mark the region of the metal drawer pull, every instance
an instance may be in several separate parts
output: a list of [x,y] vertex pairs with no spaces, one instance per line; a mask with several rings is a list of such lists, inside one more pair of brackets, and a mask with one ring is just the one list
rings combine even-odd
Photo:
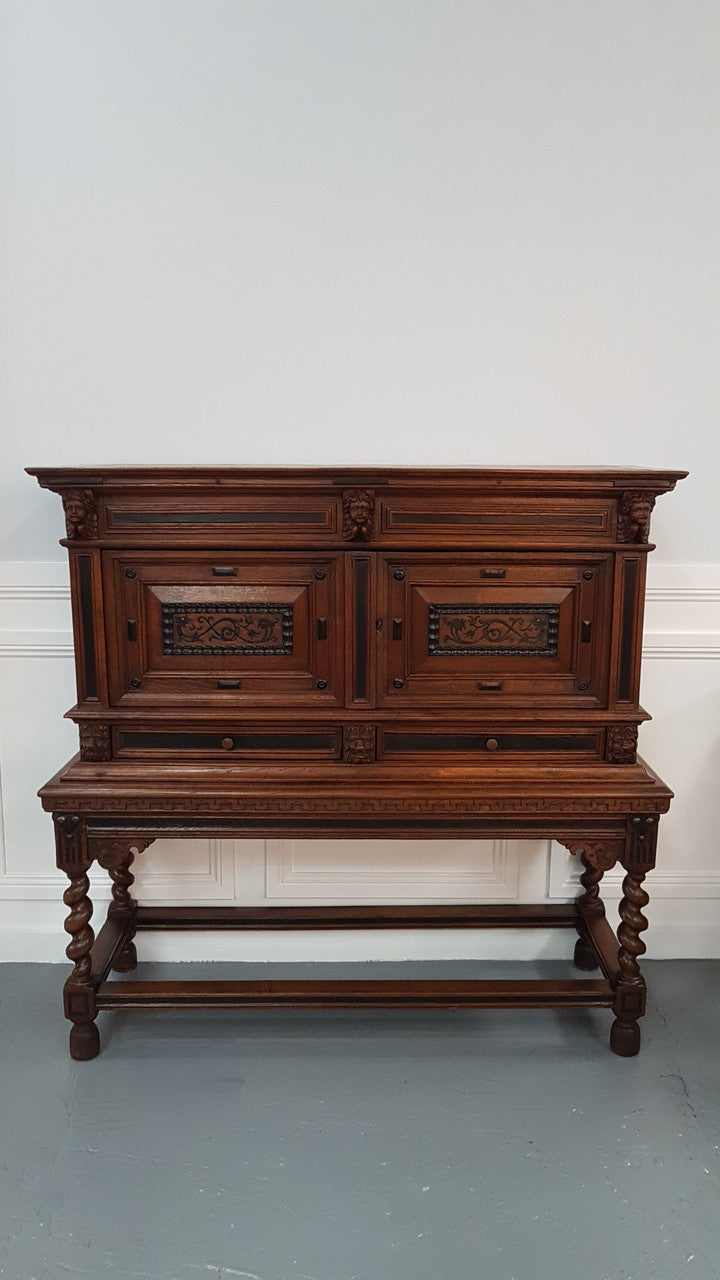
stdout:
[[502,682],[498,681],[481,681],[476,684],[479,691],[497,691],[502,690],[503,686]]
[[132,642],[137,641],[137,623],[135,619],[127,619],[127,635],[128,641]]
[[488,738],[485,744],[487,750],[494,751],[498,749],[499,744],[496,738],[490,737],[492,738]]
[[233,576],[237,576],[237,566],[212,566],[212,574],[215,576],[222,576],[226,577]]
[[392,624],[392,637],[394,641],[402,640],[403,634],[403,618],[394,618]]
[[216,687],[219,689],[236,689],[241,687],[241,681],[238,679],[222,679],[216,681]]
[[591,621],[586,620],[582,620],[581,625],[581,643],[587,643],[591,641],[592,625]]
[[479,576],[482,578],[505,578],[506,574],[506,569],[494,568],[484,568],[479,571]]
[[318,617],[316,621],[317,627],[317,639],[320,641],[327,639],[327,618],[322,618]]
[[234,745],[234,739],[231,737],[223,737],[221,740],[220,745],[224,750],[229,750],[233,749]]

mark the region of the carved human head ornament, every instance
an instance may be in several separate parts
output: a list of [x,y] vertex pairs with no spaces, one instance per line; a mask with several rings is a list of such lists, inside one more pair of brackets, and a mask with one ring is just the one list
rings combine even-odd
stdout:
[[650,518],[655,502],[655,496],[649,492],[638,490],[627,490],[623,494],[620,504],[618,519],[618,542],[630,542],[647,543],[649,538]]
[[349,540],[353,539],[368,540],[373,536],[375,499],[372,491],[360,489],[344,490],[343,497],[343,525],[342,530],[343,538]]
[[65,514],[66,534],[69,539],[81,538],[92,539],[97,536],[97,515],[93,493],[91,489],[72,489],[62,492],[62,501]]

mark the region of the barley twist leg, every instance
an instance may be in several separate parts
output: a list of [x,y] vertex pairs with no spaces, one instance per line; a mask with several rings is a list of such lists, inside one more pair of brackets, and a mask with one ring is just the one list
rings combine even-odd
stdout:
[[616,987],[614,1010],[616,1016],[611,1029],[610,1045],[613,1052],[621,1056],[634,1056],[640,1050],[640,1031],[637,1020],[645,1013],[646,987],[637,958],[647,950],[639,934],[649,926],[642,910],[650,900],[642,885],[645,876],[644,872],[628,872],[623,883],[623,895],[619,909],[621,921],[618,930],[618,960],[619,974]]
[[85,870],[75,875],[70,875],[70,884],[63,896],[63,901],[70,910],[63,927],[72,936],[65,953],[75,966],[64,986],[64,1006],[66,1017],[73,1023],[69,1040],[71,1056],[77,1060],[89,1060],[99,1053],[99,1035],[95,1020],[95,996],[91,970],[91,950],[94,940],[94,932],[89,922],[93,912],[93,905],[88,896],[89,880]]

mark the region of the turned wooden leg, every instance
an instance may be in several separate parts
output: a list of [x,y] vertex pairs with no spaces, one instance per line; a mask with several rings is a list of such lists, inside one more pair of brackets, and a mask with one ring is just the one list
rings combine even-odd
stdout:
[[92,981],[90,952],[94,941],[94,932],[89,922],[93,912],[93,906],[88,896],[89,884],[88,874],[84,870],[76,874],[68,872],[70,883],[62,898],[70,910],[63,927],[72,937],[66,949],[67,956],[74,964],[73,971],[66,981],[64,988],[64,1008],[66,1017],[73,1023],[70,1033],[69,1044],[72,1058],[78,1060],[89,1060],[98,1055],[100,1046],[98,1030],[94,1020],[96,1015],[94,986]]
[[[585,892],[577,899],[576,906],[579,922],[583,916],[605,916],[605,908],[599,893],[599,885],[604,873],[602,869],[598,869],[589,863],[586,853],[584,849],[581,855],[584,870],[580,879]],[[581,934],[576,941],[574,952],[574,965],[583,971],[590,972],[599,968],[599,963],[594,951],[585,937]]]
[[108,862],[108,869],[112,882],[112,901],[108,910],[108,917],[122,921],[125,926],[125,937],[121,948],[118,952],[113,963],[113,971],[123,973],[131,971],[137,966],[137,951],[133,940],[135,933],[135,916],[137,903],[129,891],[135,879],[131,867],[134,857],[134,848],[129,846],[121,861]]
[[648,921],[642,913],[650,898],[641,885],[645,877],[644,871],[633,871],[627,873],[623,883],[623,895],[619,909],[621,920],[618,930],[619,951],[618,956],[619,973],[613,1009],[616,1016],[611,1029],[610,1046],[613,1052],[621,1056],[633,1056],[638,1053],[640,1045],[640,1031],[637,1020],[645,1013],[646,988],[637,959],[647,949],[639,934],[648,927]]

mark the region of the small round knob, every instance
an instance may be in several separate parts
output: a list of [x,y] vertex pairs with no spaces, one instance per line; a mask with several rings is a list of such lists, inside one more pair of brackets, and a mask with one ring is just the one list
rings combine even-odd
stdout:
[[125,576],[130,579],[134,579],[136,576],[136,571],[130,567],[125,570]]
[[493,751],[497,750],[499,744],[497,739],[493,737],[487,738],[486,745],[486,750]]
[[583,691],[587,690],[589,686],[588,681],[582,680],[578,682],[577,687],[579,691]]
[[401,678],[394,678],[392,682],[394,689],[398,689],[402,688],[404,683]]
[[593,571],[589,570],[585,570],[582,575],[584,580],[591,580],[593,577]]
[[399,581],[404,580],[405,576],[405,572],[401,569],[394,570],[394,578]]
[[135,677],[130,680],[131,687],[136,688],[141,688],[141,679]]
[[222,737],[220,745],[225,750],[232,750],[234,746],[234,739],[231,737]]
[[327,681],[323,679],[316,680],[316,687],[322,690],[327,688]]
[[316,569],[314,572],[314,576],[316,580],[321,580],[325,579],[326,575],[325,570],[321,569]]

